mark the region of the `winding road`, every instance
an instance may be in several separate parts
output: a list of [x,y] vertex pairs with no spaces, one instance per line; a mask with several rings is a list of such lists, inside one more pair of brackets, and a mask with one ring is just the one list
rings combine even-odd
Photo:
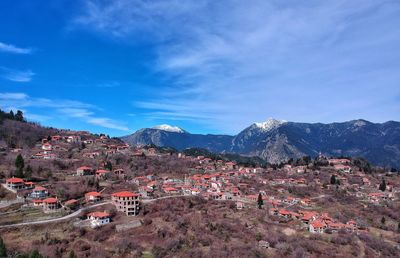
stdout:
[[100,206],[101,206],[112,203],[109,200],[108,202],[104,202],[95,204],[90,206],[84,207],[72,213],[62,217],[51,219],[36,221],[19,223],[6,225],[2,225],[1,224],[0,229],[5,228],[9,228],[21,226],[34,225],[50,223],[57,222],[73,218],[81,214],[81,212],[85,211],[86,210]]
[[[62,217],[37,221],[19,223],[6,225],[2,225],[1,224],[0,229],[5,228],[9,228],[23,226],[36,225],[50,223],[57,222],[70,219],[79,216],[83,211],[108,204],[111,204],[111,200],[106,202],[98,203],[93,205],[81,208],[78,210],[72,213]],[[187,197],[192,195],[172,195],[170,196],[165,196],[153,199],[145,199],[141,201],[144,203],[149,203],[160,200],[165,199],[183,197]]]

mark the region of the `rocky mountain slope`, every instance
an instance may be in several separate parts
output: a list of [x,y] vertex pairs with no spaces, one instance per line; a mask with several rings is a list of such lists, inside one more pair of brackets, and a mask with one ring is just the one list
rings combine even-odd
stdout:
[[199,148],[204,148],[213,152],[224,152],[231,143],[234,136],[220,135],[213,135],[209,134],[205,135],[197,134],[191,134],[181,129],[183,131],[174,131],[159,129],[156,127],[154,128],[147,128],[139,130],[133,134],[125,137],[121,137],[122,140],[132,145],[148,145],[153,144],[157,146],[166,147],[171,147],[176,149],[181,150],[194,147]]
[[235,136],[219,135],[207,135],[191,134],[181,129],[173,131],[153,128],[142,129],[129,136],[120,138],[129,144],[140,145],[154,144],[158,146],[166,146],[175,148],[179,150],[192,147],[205,148],[213,152],[234,153],[261,157],[272,163],[277,163],[292,158],[298,158],[306,155],[315,156],[321,153],[328,156],[343,156],[362,157],[377,165],[386,166],[400,167],[400,123],[392,121],[384,123],[373,123],[363,120],[355,120],[347,122],[326,124],[318,123],[300,123],[281,121],[271,119],[262,123],[255,123],[248,127]]

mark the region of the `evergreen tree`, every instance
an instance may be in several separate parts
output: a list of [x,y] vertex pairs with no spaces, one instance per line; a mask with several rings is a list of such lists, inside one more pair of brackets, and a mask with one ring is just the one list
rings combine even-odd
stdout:
[[333,185],[336,184],[336,176],[334,175],[332,175],[330,179],[330,183]]
[[259,193],[257,201],[258,207],[260,209],[262,209],[262,207],[264,204],[261,193]]
[[7,257],[7,252],[6,247],[2,238],[0,236],[0,258]]
[[24,121],[24,119],[23,112],[20,110],[19,109],[15,115],[15,120],[22,122]]
[[14,257],[19,258],[29,258],[29,254],[20,253],[22,254],[18,254]]
[[16,169],[14,176],[18,178],[24,178],[25,177],[24,173],[22,169]]
[[30,253],[29,258],[43,258],[43,257],[36,248],[35,250]]
[[24,177],[24,175],[23,170],[25,165],[24,160],[21,154],[19,154],[16,159],[15,162],[16,171],[15,175],[16,177],[20,177],[20,178]]
[[25,165],[24,160],[21,154],[19,154],[16,159],[15,162],[15,166],[17,169],[21,169],[21,170],[23,169]]
[[386,184],[385,179],[382,179],[382,181],[380,185],[379,186],[379,191],[380,189],[383,193],[386,189]]
[[69,253],[69,256],[67,257],[72,258],[77,258],[77,257],[73,250],[72,249]]
[[105,170],[106,169],[110,171],[112,170],[112,163],[109,161],[108,160],[105,166]]
[[302,159],[304,164],[307,165],[311,162],[311,157],[309,156],[304,156]]
[[383,226],[384,225],[386,221],[385,217],[384,216],[381,218],[381,222]]
[[99,181],[97,180],[96,179],[95,184],[96,191],[99,191],[100,189]]
[[31,166],[29,165],[28,165],[25,170],[24,177],[29,178],[30,178],[33,172],[33,170]]
[[14,112],[11,110],[10,109],[9,115],[10,119],[14,120],[15,118]]

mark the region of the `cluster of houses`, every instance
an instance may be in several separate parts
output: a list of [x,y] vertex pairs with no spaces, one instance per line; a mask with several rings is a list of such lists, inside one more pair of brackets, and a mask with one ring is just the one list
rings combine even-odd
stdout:
[[61,158],[59,154],[67,152],[67,147],[73,144],[80,144],[84,149],[82,156],[86,158],[97,158],[102,154],[111,155],[120,152],[122,152],[129,149],[129,145],[125,144],[117,144],[110,142],[109,137],[102,135],[99,137],[95,137],[88,132],[84,131],[65,131],[63,135],[56,135],[50,136],[41,140],[40,144],[37,146],[39,150],[30,157],[33,159],[56,159]]
[[[140,195],[129,191],[122,191],[111,194],[111,202],[115,207],[117,211],[123,213],[128,216],[135,216],[139,214],[140,208]],[[111,222],[112,217],[110,213],[105,211],[96,211],[88,214],[87,213],[87,217],[90,222],[90,226],[94,228],[105,225]],[[102,194],[98,192],[89,192],[85,194],[85,198],[86,202],[91,203],[95,203],[103,200]]]
[[[330,184],[323,186],[318,175],[317,171],[313,171],[306,166],[294,166],[287,164],[280,170],[284,173],[272,177],[264,175],[276,173],[270,168],[266,169],[258,167],[254,168],[240,166],[233,162],[212,159],[202,156],[192,157],[179,153],[178,158],[191,161],[195,164],[184,178],[159,177],[154,175],[138,176],[131,179],[123,169],[119,168],[107,170],[104,163],[96,169],[89,166],[81,166],[76,169],[75,176],[92,176],[100,180],[106,180],[111,176],[128,180],[123,183],[137,185],[138,193],[123,191],[106,195],[100,192],[87,192],[83,198],[88,205],[108,200],[115,206],[116,210],[129,216],[134,216],[139,213],[141,198],[151,198],[156,196],[183,195],[200,196],[207,199],[236,201],[236,207],[241,210],[249,203],[253,205],[257,204],[258,192],[262,194],[262,199],[272,207],[272,214],[288,219],[294,219],[302,221],[312,233],[321,233],[327,230],[336,231],[342,229],[353,231],[357,228],[355,221],[350,221],[344,224],[333,220],[325,213],[320,214],[312,211],[303,211],[293,212],[286,209],[294,204],[302,209],[310,209],[312,205],[310,198],[298,198],[286,193],[288,187],[305,187],[311,183],[325,188],[338,187]],[[82,157],[95,159],[102,155],[112,155],[116,153],[123,153],[134,156],[161,156],[155,148],[139,148],[132,150],[125,144],[115,144],[106,136],[95,137],[86,132],[67,132],[62,135],[55,135],[42,140],[40,144],[41,151],[31,157],[39,159],[50,159],[57,158],[57,151],[66,151],[66,144],[82,144]],[[329,171],[333,171],[337,180],[341,182],[340,186],[349,189],[356,189],[357,196],[367,199],[370,203],[379,203],[386,200],[395,200],[395,192],[388,183],[388,192],[377,191],[378,186],[371,183],[369,179],[361,171],[354,172],[349,159],[327,159]],[[4,187],[12,191],[31,190],[28,197],[32,202],[33,206],[42,208],[46,212],[56,211],[62,208],[75,208],[82,204],[80,200],[69,200],[62,202],[56,197],[52,197],[45,187],[14,177],[6,180]],[[87,214],[92,227],[96,227],[110,223],[112,215],[105,211],[97,211]],[[268,195],[259,186],[268,185],[279,193],[280,197]],[[349,183],[349,179],[357,179],[361,184]],[[308,176],[309,172],[316,176]],[[257,182],[259,188],[254,187]]]
[[333,232],[337,232],[340,230],[345,230],[349,232],[354,232],[357,228],[357,223],[353,220],[351,220],[346,223],[337,222],[326,213],[320,213],[313,211],[300,211],[296,212],[283,209],[274,208],[270,210],[272,215],[278,216],[285,219],[299,220],[308,228],[309,232],[314,233],[323,233],[327,231]]
[[82,166],[77,168],[76,173],[77,176],[94,176],[98,179],[105,179],[110,175],[112,174],[118,177],[119,178],[125,178],[126,175],[124,170],[120,168],[112,170],[102,169],[98,169],[96,170],[91,167],[87,166]]
[[6,179],[6,181],[3,185],[5,188],[15,193],[16,193],[19,191],[27,189],[31,189],[34,187],[34,183],[32,182],[27,182],[24,180],[20,178],[16,177],[11,177],[13,178]]

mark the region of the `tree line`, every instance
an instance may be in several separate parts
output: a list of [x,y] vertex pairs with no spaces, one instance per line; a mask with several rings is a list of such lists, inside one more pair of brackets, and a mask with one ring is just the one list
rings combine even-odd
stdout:
[[23,112],[21,110],[17,110],[17,111],[15,114],[13,110],[11,110],[8,112],[6,112],[0,109],[0,123],[4,121],[6,119],[8,119],[22,122],[26,122],[26,121],[24,117]]

